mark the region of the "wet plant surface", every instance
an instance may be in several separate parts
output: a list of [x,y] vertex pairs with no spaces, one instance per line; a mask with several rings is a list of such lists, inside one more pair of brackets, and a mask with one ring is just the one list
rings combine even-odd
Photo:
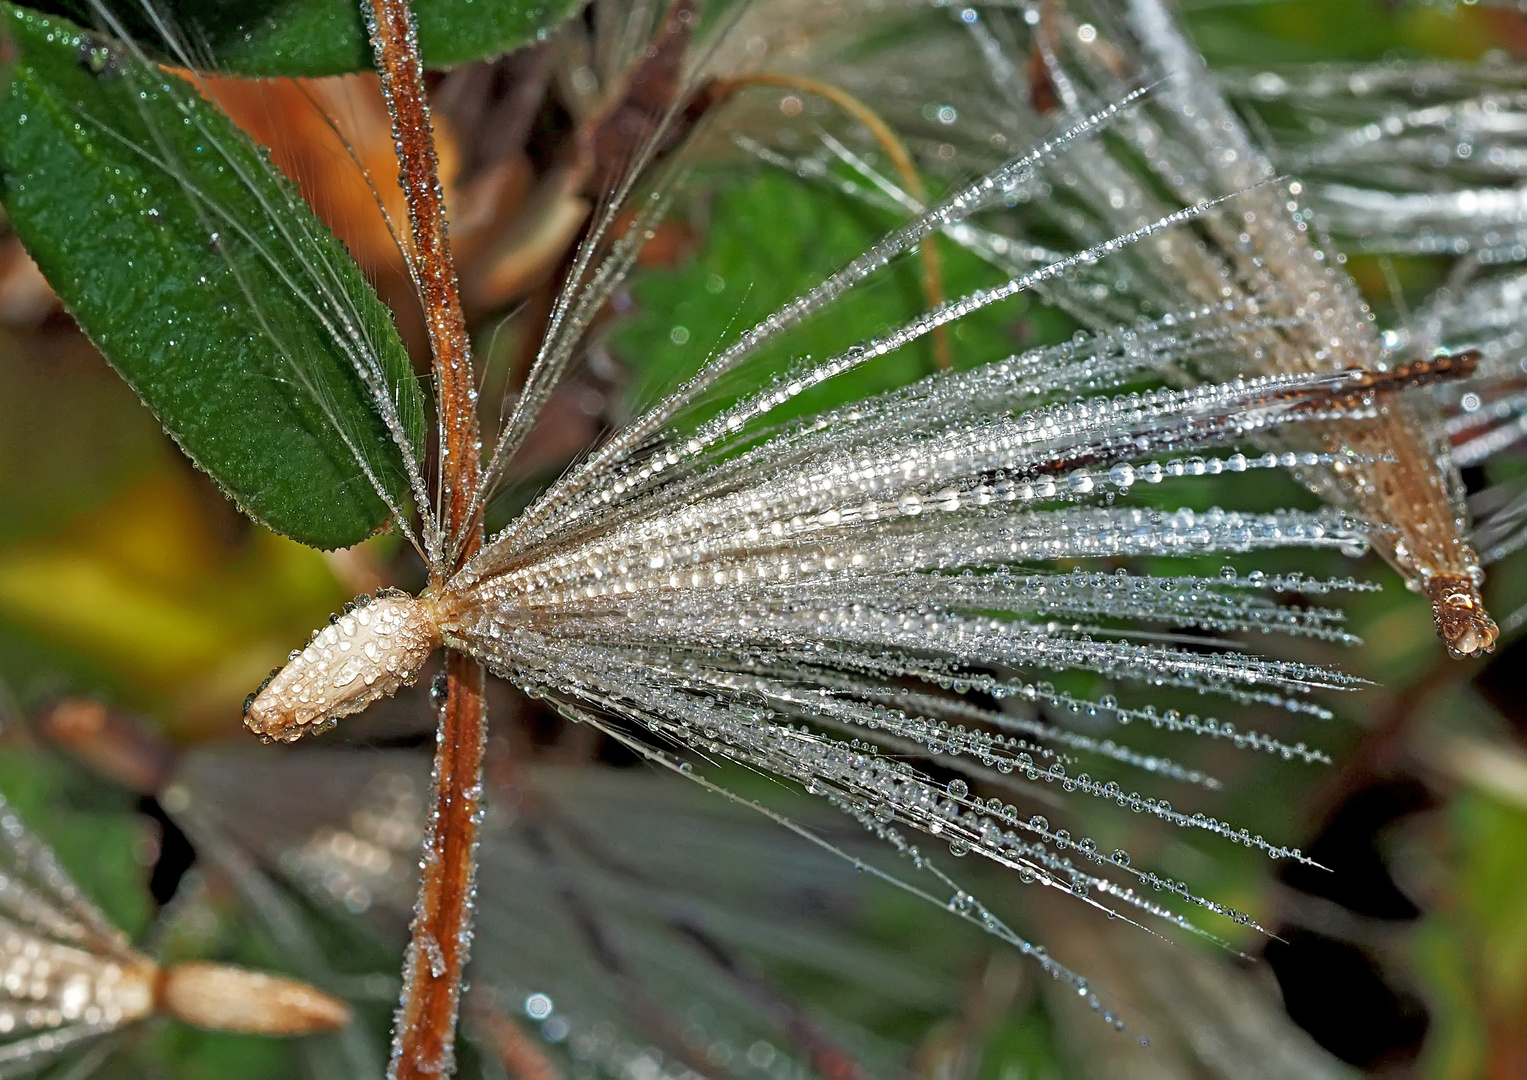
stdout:
[[[375,82],[314,83],[286,96],[208,85],[302,188],[282,182],[203,97],[132,54],[168,55],[145,12],[79,40],[8,7],[18,66],[1,136],[11,227],[0,280],[0,674],[6,690],[0,791],[143,956],[277,971],[349,1003],[344,1031],[292,1039],[209,1033],[164,1016],[19,1051],[0,1065],[74,1076],[379,1076],[384,1070],[431,803],[435,720],[452,691],[439,655],[407,673],[417,685],[297,747],[261,747],[239,724],[244,697],[350,598],[401,588],[333,624],[335,651],[385,604],[424,591],[430,636],[490,667],[474,935],[456,1059],[458,1075],[976,1076],[1517,1076],[1527,986],[1521,912],[1527,782],[1518,687],[1520,358],[1520,69],[1508,54],[1527,37],[1509,10],[1351,3],[1188,4],[1185,25],[1210,62],[1191,94],[1220,95],[1269,164],[1177,178],[1149,153],[1164,139],[1203,163],[1227,143],[1192,143],[1166,83],[1115,114],[1179,39],[1132,36],[1128,4],[901,11],[847,30],[831,7],[509,13],[475,42],[447,3],[422,39],[427,88],[473,363],[458,391],[430,390],[429,330],[444,301],[411,301],[427,240],[398,255],[349,157],[368,165],[402,236],[389,115]],[[182,67],[314,76],[371,65],[352,39],[273,7],[250,37],[181,7]],[[1504,635],[1492,655],[1449,659],[1437,575],[1467,581],[1458,604],[1488,603]],[[453,401],[482,419],[492,493],[439,494],[464,448],[433,426]],[[340,715],[297,689],[272,713],[283,739]],[[1480,597],[1451,500],[1468,494],[1489,579]],[[1468,377],[1391,370],[1437,349],[1478,353]],[[1278,290],[1322,281],[1322,324]],[[1404,468],[1397,496],[1354,495],[1369,474]],[[608,190],[643,153],[651,167],[615,210]],[[413,966],[439,980],[451,966],[416,934]],[[156,413],[151,417],[75,328],[67,308]],[[1451,445],[1468,484],[1456,486],[1426,440]],[[1340,340],[1324,358],[1300,336],[1317,323]],[[1031,143],[1070,130],[1055,148],[1024,164]],[[1448,640],[1477,653],[1481,620]],[[1319,232],[1347,257],[1314,259]]]

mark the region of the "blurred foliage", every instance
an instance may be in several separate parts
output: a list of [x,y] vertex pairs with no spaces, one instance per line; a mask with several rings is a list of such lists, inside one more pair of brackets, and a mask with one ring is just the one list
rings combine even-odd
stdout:
[[[1446,1080],[1511,1076],[1527,1059],[1527,891],[1522,888],[1527,861],[1527,803],[1491,790],[1461,791],[1430,825],[1430,908],[1415,932],[1414,950],[1417,967],[1433,991],[1435,1030],[1426,1049],[1426,1074]],[[1480,763],[1485,768],[1516,768],[1515,784],[1524,779],[1521,755],[1498,762]]]
[[95,791],[86,790],[79,774],[52,756],[8,746],[0,759],[0,791],[16,812],[48,843],[86,892],[97,900],[116,925],[135,938],[145,933],[154,915],[154,905],[148,891],[144,871],[158,853],[151,823],[133,813],[133,799],[110,787]]
[[[187,877],[175,902],[157,911],[146,885],[160,844],[133,796],[26,742],[22,720],[63,694],[89,694],[141,711],[180,743],[239,736],[239,701],[312,628],[359,588],[358,564],[401,579],[414,571],[385,540],[337,560],[245,524],[177,454],[151,417],[69,331],[52,325],[0,337],[0,673],[7,695],[9,739],[0,750],[0,789],[135,940],[153,932],[173,951],[291,969],[238,900]],[[1266,719],[1331,751],[1337,765],[1324,771],[1207,746],[1197,762],[1226,780],[1225,792],[1151,792],[1299,843],[1317,834],[1343,798],[1388,771],[1421,776],[1440,800],[1437,809],[1402,818],[1383,837],[1397,879],[1425,912],[1414,924],[1400,923],[1384,966],[1423,997],[1432,1017],[1415,1075],[1442,1080],[1504,1074],[1527,1026],[1527,815],[1510,725],[1467,684],[1473,672],[1443,658],[1424,606],[1373,559],[1358,567],[1332,556],[1323,570],[1383,581],[1385,592],[1341,598],[1366,646],[1342,659],[1379,686],[1337,702],[1337,723]],[[677,210],[695,248],[673,264],[641,270],[630,291],[631,309],[607,338],[642,401],[696,369],[714,346],[846,260],[895,221],[886,213],[782,175],[717,166],[698,173]],[[1474,59],[1498,40],[1490,13],[1363,0],[1293,0],[1286,2],[1193,5],[1189,22],[1216,64],[1431,54]],[[886,1035],[922,1043],[928,1070],[962,1052],[982,1080],[1060,1080],[1105,1075],[1077,1044],[1114,1038],[1043,993],[1026,968],[991,1024],[976,1024],[984,967],[964,971],[972,991],[931,1034],[921,1013],[886,1022]],[[1070,807],[1085,829],[1273,926],[1290,915],[1293,887],[1276,879],[1264,859],[1194,836],[1167,836],[1094,806]],[[925,302],[919,262],[910,257],[843,307],[795,332],[715,393],[716,409],[807,355],[821,359],[910,316]],[[292,1045],[199,1033],[167,1023],[133,1034],[102,1075],[248,1079],[299,1075]],[[934,968],[983,947],[952,920],[898,897],[869,911],[862,933]],[[1020,299],[954,329],[960,363],[980,363],[1071,331],[1064,317]],[[928,341],[801,397],[802,412],[902,383],[932,369]],[[1016,902],[1025,930],[1063,956],[1086,954],[1095,926],[1062,926],[1003,878],[983,883],[991,895]],[[1203,504],[1285,505],[1302,497],[1287,480],[1268,474],[1194,488]],[[994,272],[940,239],[948,296],[990,283]],[[1198,1076],[1187,1037],[1162,1039],[1152,1076]],[[875,987],[814,984],[778,976],[802,1001],[873,999]],[[1527,597],[1527,559],[1497,572],[1490,589],[1504,611]],[[1352,270],[1382,313],[1393,307],[1387,276],[1373,260],[1353,260]],[[1439,264],[1409,259],[1394,267],[1403,288],[1418,295],[1438,280]],[[1172,1024],[1144,988],[1131,1023],[1152,1032]],[[1476,751],[1434,751],[1439,732],[1464,732]],[[336,952],[351,946],[340,928],[313,923]],[[1158,732],[1130,732],[1145,750],[1171,745]],[[1124,980],[1122,971],[1088,970],[1100,984]],[[1371,1022],[1360,1002],[1349,1002],[1353,1026]],[[1174,947],[1192,959],[1207,951],[1191,939]],[[1254,953],[1262,943],[1243,932],[1235,944]]]
[[[716,168],[690,181],[686,219],[704,238],[699,251],[671,270],[646,272],[633,284],[634,311],[616,327],[611,344],[621,356],[632,358],[642,403],[650,403],[701,367],[712,351],[842,266],[899,223],[893,216],[850,196],[808,185],[781,173]],[[711,396],[711,411],[717,411],[774,377],[787,378],[793,366],[826,359],[900,325],[926,305],[921,262],[915,252],[822,315],[767,348]],[[957,365],[972,367],[1005,357],[1019,348],[1057,338],[1075,328],[1065,316],[1021,296],[949,326]],[[935,370],[932,335],[797,397],[779,415],[786,420],[909,383]],[[971,254],[938,237],[946,299],[999,283],[1003,276]]]

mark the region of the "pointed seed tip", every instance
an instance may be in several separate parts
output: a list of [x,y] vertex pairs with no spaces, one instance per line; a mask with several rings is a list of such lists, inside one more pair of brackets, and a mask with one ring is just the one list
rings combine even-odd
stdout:
[[1486,610],[1476,582],[1469,575],[1450,573],[1433,574],[1424,582],[1423,589],[1432,606],[1437,633],[1455,659],[1487,654],[1492,651],[1499,637],[1499,628]]

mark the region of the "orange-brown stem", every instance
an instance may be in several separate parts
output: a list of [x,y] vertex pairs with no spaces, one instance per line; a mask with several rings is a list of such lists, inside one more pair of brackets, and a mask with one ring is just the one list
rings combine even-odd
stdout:
[[1443,354],[1427,359],[1421,359],[1386,370],[1368,370],[1354,371],[1350,379],[1342,385],[1322,394],[1297,393],[1298,403],[1295,410],[1342,411],[1369,407],[1377,394],[1402,392],[1444,381],[1468,377],[1475,371],[1480,355],[1476,350],[1462,350],[1456,353]]
[[439,437],[439,497],[442,524],[447,537],[459,538],[479,472],[480,438],[476,414],[471,349],[447,232],[443,194],[413,20],[407,0],[362,0],[384,93],[392,119],[402,187],[407,200],[410,227],[405,238],[406,253],[420,295],[431,345]]
[[[439,437],[438,503],[448,552],[465,559],[481,544],[481,527],[466,520],[480,469],[480,443],[470,346],[447,233],[442,193],[414,25],[407,0],[361,0],[393,125],[401,180],[410,216],[406,253],[420,294],[431,346]],[[393,1080],[422,1080],[451,1074],[463,971],[468,961],[485,727],[484,674],[480,664],[453,653],[447,657],[448,690],[437,741],[433,803],[424,848],[420,893],[403,974],[404,990],[396,1024],[389,1076]],[[449,567],[434,567],[432,577],[448,572]]]
[[490,1052],[497,1058],[504,1069],[515,1080],[562,1080],[562,1073],[535,1040],[525,1034],[515,1022],[489,1000],[474,992],[469,1003],[470,1021]]
[[404,973],[405,990],[395,1032],[389,1080],[435,1080],[452,1072],[455,1030],[460,1007],[463,968],[468,960],[476,857],[477,826],[481,808],[480,781],[485,737],[484,674],[480,664],[454,652],[447,657],[448,695],[442,716],[435,763],[435,786],[430,828],[426,831],[420,891]]

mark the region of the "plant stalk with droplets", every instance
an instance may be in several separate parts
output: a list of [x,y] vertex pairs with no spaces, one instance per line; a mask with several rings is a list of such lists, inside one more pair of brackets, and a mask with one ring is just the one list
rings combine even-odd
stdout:
[[[365,0],[363,7],[393,127],[410,226],[405,252],[425,313],[433,365],[439,453],[436,514],[450,554],[471,557],[481,542],[483,528],[470,509],[479,474],[480,447],[471,348],[451,254],[416,29],[408,0]],[[454,652],[448,657],[446,701],[442,705],[433,780],[433,801],[424,842],[423,872],[410,945],[404,959],[403,986],[388,1077],[400,1080],[451,1073],[463,975],[469,957],[485,728],[484,669],[470,656]],[[433,577],[447,566],[437,561],[430,566]]]

